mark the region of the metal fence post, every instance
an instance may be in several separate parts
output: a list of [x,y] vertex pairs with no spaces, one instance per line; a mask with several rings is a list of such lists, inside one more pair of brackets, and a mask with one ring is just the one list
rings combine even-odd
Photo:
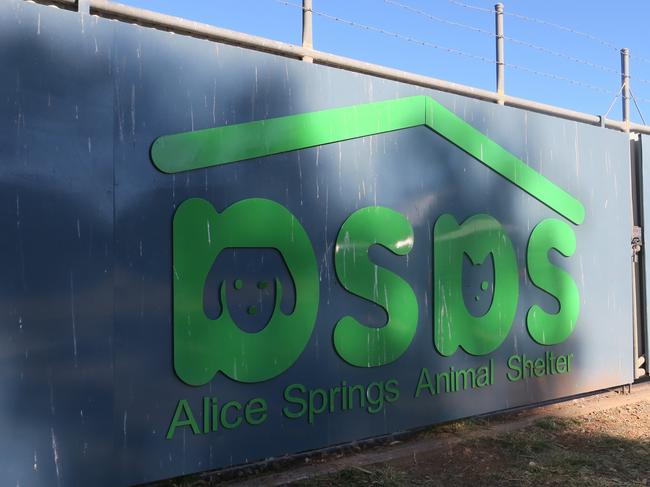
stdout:
[[79,13],[85,14],[89,14],[90,12],[90,0],[77,0],[77,9]]
[[625,126],[625,131],[629,133],[630,127],[630,104],[629,100],[630,96],[630,86],[629,63],[629,49],[624,48],[620,50],[621,56],[621,71],[622,93],[622,115]]
[[[302,35],[302,47],[306,49],[313,49],[313,38],[312,5],[312,0],[303,0],[303,12]],[[302,61],[313,63],[313,58],[309,56],[303,56]]]
[[498,3],[494,6],[495,12],[496,42],[496,85],[497,93],[499,96],[497,103],[503,106],[504,102],[504,69],[505,65],[504,60],[504,45],[503,22],[503,15],[504,7],[502,3]]

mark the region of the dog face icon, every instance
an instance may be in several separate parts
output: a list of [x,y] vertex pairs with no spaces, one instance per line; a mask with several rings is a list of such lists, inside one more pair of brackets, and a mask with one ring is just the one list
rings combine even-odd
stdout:
[[272,321],[275,314],[280,313],[288,315],[293,312],[295,305],[295,292],[293,282],[282,257],[277,250],[266,248],[230,248],[224,250],[217,256],[207,277],[204,289],[203,303],[206,316],[216,320],[225,312],[240,329],[249,333],[256,333],[262,330]]

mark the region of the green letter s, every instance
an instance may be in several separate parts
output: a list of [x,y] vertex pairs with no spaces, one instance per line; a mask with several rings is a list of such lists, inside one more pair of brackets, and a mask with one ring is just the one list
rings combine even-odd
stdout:
[[552,249],[556,249],[566,257],[570,257],[576,251],[576,240],[574,232],[566,223],[556,219],[546,219],[539,223],[532,232],[528,243],[527,256],[528,272],[531,280],[536,286],[552,295],[558,300],[560,310],[555,314],[547,313],[539,305],[534,305],[529,309],[526,320],[529,333],[534,340],[543,345],[554,345],[562,342],[568,338],[575,327],[579,313],[580,305],[579,291],[574,281],[568,273],[562,269],[553,265],[548,258],[548,252]]
[[413,230],[407,219],[396,211],[382,207],[375,206],[356,210],[343,224],[338,235],[335,251],[335,266],[337,276],[344,288],[354,294],[379,305],[386,311],[388,318],[386,325],[380,328],[374,328],[363,325],[352,317],[346,316],[339,320],[334,331],[334,344],[337,352],[346,362],[359,367],[372,367],[384,365],[395,361],[407,350],[416,332],[418,317],[418,305],[415,294],[409,284],[397,275],[372,263],[368,255],[368,249],[375,244],[381,245],[398,255],[406,255],[413,248]]

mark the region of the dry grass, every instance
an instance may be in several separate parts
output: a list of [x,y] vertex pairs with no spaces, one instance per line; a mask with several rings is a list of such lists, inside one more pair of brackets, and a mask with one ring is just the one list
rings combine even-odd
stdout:
[[[447,449],[439,448],[428,453],[419,453],[411,458],[399,458],[386,463],[354,467],[293,483],[293,487],[425,486],[560,486],[565,487],[650,486],[650,400],[572,417],[543,417],[531,425],[506,433],[498,434],[490,430],[491,423],[509,422],[508,417],[491,419],[472,419],[436,426],[417,434],[412,438],[457,438]],[[159,487],[206,487],[218,485],[217,481],[210,482],[200,475],[154,484]],[[250,471],[249,481],[255,482],[255,472]],[[322,458],[323,464],[328,463],[328,458]],[[265,485],[261,476],[259,485]]]
[[[318,477],[292,484],[305,487],[356,486],[464,485],[479,486],[511,485],[516,486],[644,486],[650,484],[650,402],[639,403],[572,418],[547,417],[526,428],[494,437],[488,436],[462,441],[446,451],[421,456],[416,459],[399,459],[386,464],[347,469],[332,475]],[[442,432],[463,435],[468,429],[474,431],[481,426],[473,422],[465,425],[461,422],[445,426]]]

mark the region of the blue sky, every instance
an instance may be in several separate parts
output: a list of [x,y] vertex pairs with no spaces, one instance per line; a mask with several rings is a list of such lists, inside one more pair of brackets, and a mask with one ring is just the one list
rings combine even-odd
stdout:
[[[632,90],[646,119],[650,123],[650,45],[648,33],[650,14],[650,2],[646,0],[628,0],[617,2],[598,0],[515,0],[504,2],[506,14],[517,14],[569,27],[576,31],[591,34],[595,39],[510,15],[504,17],[505,35],[517,41],[506,40],[506,63],[517,66],[506,66],[506,93],[593,114],[605,114],[620,86],[620,55],[617,48],[626,47],[631,50]],[[455,22],[490,32],[494,31],[493,1],[477,0],[313,0],[315,11],[403,35],[430,44],[425,46],[358,27],[354,27],[321,15],[314,15],[314,44],[316,49],[446,80],[491,90],[495,89],[494,64],[476,58],[494,59],[494,37],[488,34],[449,24]],[[302,0],[120,0],[124,3],[298,45],[301,39],[301,9],[288,4],[299,5]],[[618,119],[622,116],[618,99],[609,116]],[[444,21],[436,20],[403,7],[412,7]],[[453,48],[471,56],[452,54],[441,48]],[[640,117],[632,104],[633,120],[640,122]],[[531,72],[528,69],[566,79],[557,79]],[[521,42],[539,46],[532,49]],[[480,7],[474,9],[459,4]],[[539,47],[559,54],[542,51]]]

